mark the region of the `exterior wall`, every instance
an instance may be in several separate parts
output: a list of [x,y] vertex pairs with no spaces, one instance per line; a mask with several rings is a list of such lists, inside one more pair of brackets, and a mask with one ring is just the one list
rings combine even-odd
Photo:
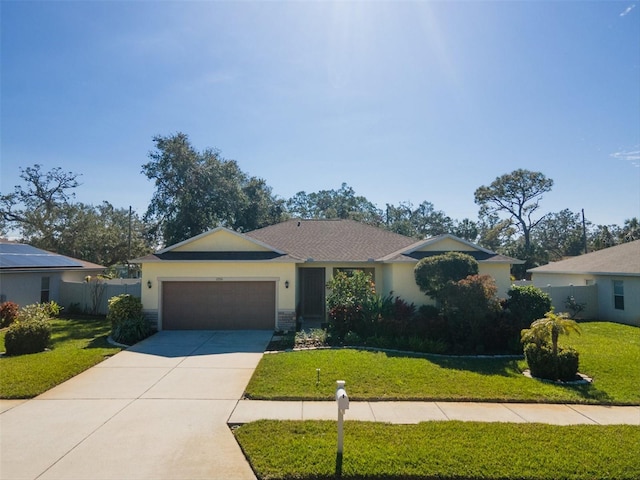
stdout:
[[[640,277],[584,274],[569,274],[537,273],[533,272],[532,277],[533,284],[539,288],[552,287],[565,286],[573,285],[577,287],[587,285],[588,282],[597,286],[597,295],[594,300],[597,305],[597,313],[593,316],[598,320],[622,323],[640,326]],[[624,284],[624,294],[625,310],[614,309],[613,280],[621,280]]]
[[227,251],[270,251],[265,247],[263,247],[249,240],[231,232],[223,230],[219,230],[175,248],[171,251],[180,252]]
[[[640,326],[640,277],[618,276],[598,276],[596,283],[598,288],[599,319],[604,320],[632,325]],[[613,280],[622,281],[624,286],[624,310],[615,309],[614,303]]]
[[497,288],[497,298],[507,298],[509,288],[510,290],[512,284],[511,280],[510,269],[511,265],[503,263],[479,263],[479,275],[489,275],[495,280]]
[[389,279],[385,284],[385,289],[383,294],[388,294],[392,291],[395,296],[399,296],[404,300],[410,303],[414,303],[418,307],[422,305],[432,305],[436,302],[421,291],[415,281],[414,271],[415,263],[393,263],[385,265],[385,276]]
[[585,308],[583,312],[581,312],[577,318],[582,319],[599,319],[599,309],[598,286],[594,284],[592,285],[581,285],[553,286],[539,287],[543,292],[548,293],[552,300],[552,306],[556,312],[565,312],[569,313],[565,303],[568,296],[573,296],[577,303],[584,304]]
[[425,246],[415,251],[474,251],[478,250],[471,246],[464,243],[451,238],[444,238],[431,244]]
[[35,303],[40,303],[41,299],[42,277],[49,277],[49,299],[59,303],[59,294],[60,288],[61,272],[37,271],[39,272],[2,272],[0,280],[0,296],[3,301],[12,301],[22,307],[23,306]]
[[[260,280],[268,279],[276,281],[276,298],[277,318],[287,322],[291,313],[295,311],[295,263],[219,262],[150,262],[142,264],[142,288],[141,297],[145,313],[151,318],[158,317],[158,329],[161,329],[162,316],[161,307],[161,285],[163,281],[203,281]],[[285,281],[289,281],[289,289],[285,285]],[[147,286],[151,281],[151,289]]]

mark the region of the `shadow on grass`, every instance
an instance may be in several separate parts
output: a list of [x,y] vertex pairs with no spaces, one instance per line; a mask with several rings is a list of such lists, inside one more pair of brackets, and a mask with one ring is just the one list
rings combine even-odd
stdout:
[[110,328],[110,323],[103,318],[88,317],[84,318],[64,319],[55,319],[51,321],[52,333],[52,339],[54,343],[64,342],[70,340],[79,340],[108,335]]
[[522,372],[517,363],[522,357],[471,357],[451,356],[428,354],[417,354],[398,352],[384,352],[389,358],[422,358],[444,369],[466,371],[488,376],[495,376],[512,377],[520,375]]
[[342,476],[343,455],[343,454],[338,452],[336,455],[336,465],[335,474],[336,478],[341,478]]

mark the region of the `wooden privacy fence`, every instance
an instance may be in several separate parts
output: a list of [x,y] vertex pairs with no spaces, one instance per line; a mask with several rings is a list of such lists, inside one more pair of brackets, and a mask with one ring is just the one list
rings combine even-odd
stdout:
[[60,305],[64,307],[66,311],[70,313],[107,314],[108,310],[108,298],[122,294],[129,294],[139,298],[141,297],[141,279],[127,279],[95,280],[95,279],[88,282],[62,282],[60,289]]

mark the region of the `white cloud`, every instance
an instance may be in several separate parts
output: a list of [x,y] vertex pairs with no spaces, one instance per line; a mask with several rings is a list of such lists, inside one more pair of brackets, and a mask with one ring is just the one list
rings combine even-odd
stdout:
[[620,12],[620,17],[623,17],[630,13],[635,7],[637,5],[633,4],[629,6],[621,13]]
[[610,157],[621,160],[630,162],[634,166],[640,168],[640,148],[635,150],[625,151],[623,150],[618,152],[610,153]]

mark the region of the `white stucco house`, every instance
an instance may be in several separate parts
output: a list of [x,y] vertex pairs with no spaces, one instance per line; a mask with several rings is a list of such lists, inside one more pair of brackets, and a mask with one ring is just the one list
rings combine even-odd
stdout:
[[584,300],[596,319],[640,326],[640,239],[612,247],[530,269],[533,284],[543,290],[549,286],[552,293],[554,287],[588,287],[589,296]]
[[414,268],[421,258],[450,251],[464,252],[478,260],[480,274],[488,274],[496,280],[499,296],[505,297],[510,286],[510,266],[520,260],[501,255],[451,235],[445,235],[419,240],[351,220],[301,220],[288,221],[245,233],[239,233],[220,227],[133,261],[142,265],[142,301],[146,315],[157,322],[157,329],[294,329],[297,320],[322,320],[326,318],[325,300],[327,283],[337,271],[362,270],[372,275],[378,294],[391,293],[417,305],[432,303],[415,283]]

